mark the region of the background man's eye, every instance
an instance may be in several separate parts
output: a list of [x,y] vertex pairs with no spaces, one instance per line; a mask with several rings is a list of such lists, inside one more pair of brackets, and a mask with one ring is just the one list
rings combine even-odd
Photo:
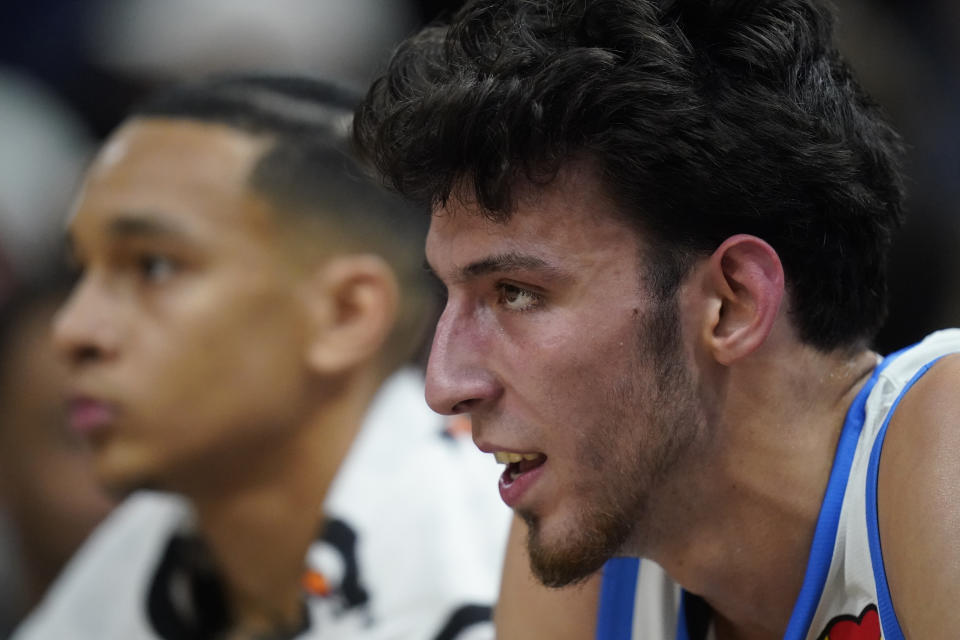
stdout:
[[140,260],[140,266],[141,274],[148,280],[155,282],[161,282],[167,280],[175,274],[176,270],[176,266],[172,260],[161,256],[143,256]]

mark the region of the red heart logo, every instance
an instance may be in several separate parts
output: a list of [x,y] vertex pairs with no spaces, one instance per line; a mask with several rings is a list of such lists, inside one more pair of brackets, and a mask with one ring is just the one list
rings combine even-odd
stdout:
[[820,640],[882,640],[879,616],[876,605],[871,604],[866,607],[858,617],[847,615],[838,616],[828,623],[825,632],[820,636]]

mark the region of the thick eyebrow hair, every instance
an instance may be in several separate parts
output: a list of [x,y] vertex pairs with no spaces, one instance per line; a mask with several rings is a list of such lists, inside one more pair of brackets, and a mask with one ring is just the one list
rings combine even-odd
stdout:
[[454,281],[463,282],[480,277],[502,272],[509,272],[519,270],[527,270],[536,271],[542,276],[551,280],[565,280],[570,276],[541,258],[532,255],[510,252],[488,256],[465,265],[457,269],[454,274]]
[[121,237],[142,236],[156,236],[175,237],[184,235],[184,231],[177,225],[162,220],[158,220],[156,216],[148,212],[129,212],[110,220],[107,226],[110,235]]
[[459,269],[458,274],[462,279],[466,279],[478,277],[504,271],[509,271],[521,269],[542,270],[554,270],[551,266],[541,258],[517,253],[505,253],[487,257],[464,266]]
[[[548,280],[561,281],[570,279],[570,275],[539,257],[517,253],[504,253],[486,257],[470,263],[455,270],[453,277],[453,282],[465,282],[471,279],[500,272],[507,272],[524,269],[537,271]],[[428,261],[424,259],[423,266],[429,277],[445,289],[444,281]]]

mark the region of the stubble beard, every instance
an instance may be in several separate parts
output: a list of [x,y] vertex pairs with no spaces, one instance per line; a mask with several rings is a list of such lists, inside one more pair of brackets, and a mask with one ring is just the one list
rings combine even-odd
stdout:
[[[585,443],[580,455],[596,478],[601,478],[600,491],[576,514],[575,523],[560,542],[548,544],[542,539],[539,518],[536,513],[517,511],[528,525],[528,547],[531,569],[540,582],[549,587],[562,587],[582,581],[601,568],[608,559],[623,552],[625,544],[656,537],[657,524],[649,516],[652,494],[663,484],[679,461],[692,449],[705,422],[697,401],[696,386],[683,354],[677,301],[671,298],[658,303],[639,320],[635,362],[630,366],[641,375],[623,377],[617,385],[603,393],[604,401],[599,404],[605,411],[593,428],[589,444]],[[646,442],[638,441],[630,432],[635,428],[647,430]],[[595,443],[607,443],[601,451]]]

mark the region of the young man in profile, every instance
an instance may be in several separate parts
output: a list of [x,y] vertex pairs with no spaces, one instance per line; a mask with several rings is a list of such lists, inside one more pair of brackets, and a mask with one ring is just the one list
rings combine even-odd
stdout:
[[69,423],[91,443],[97,477],[115,493],[131,496],[95,534],[16,638],[164,639],[183,638],[454,638],[461,632],[479,632],[493,600],[506,518],[477,488],[484,473],[469,443],[448,432],[422,402],[422,382],[412,370],[397,371],[420,342],[432,297],[422,269],[423,215],[377,187],[352,158],[348,133],[353,97],[323,83],[297,78],[225,77],[186,84],[164,91],[137,110],[109,139],[88,171],[67,231],[80,278],[55,323],[53,340],[69,367]]
[[900,141],[857,85],[831,41],[832,16],[818,0],[508,0],[470,2],[445,25],[433,25],[403,44],[357,114],[356,140],[402,193],[434,207],[426,248],[428,262],[448,291],[427,370],[427,402],[440,413],[472,415],[474,441],[507,465],[499,484],[502,497],[526,522],[532,569],[544,585],[559,586],[582,580],[606,564],[597,630],[600,638],[939,638],[955,638],[960,624],[960,468],[953,453],[960,447],[960,331],[945,331],[885,360],[868,347],[885,314],[885,265],[888,248],[901,217]]

